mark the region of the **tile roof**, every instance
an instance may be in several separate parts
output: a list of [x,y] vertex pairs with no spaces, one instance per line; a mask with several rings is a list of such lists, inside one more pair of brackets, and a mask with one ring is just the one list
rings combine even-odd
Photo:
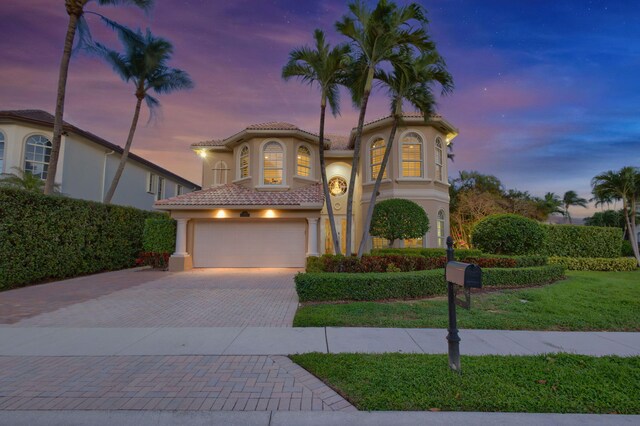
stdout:
[[[6,110],[0,112],[0,119],[5,118],[29,122],[36,124],[44,125],[49,127],[53,126],[55,117],[51,114],[42,110]],[[122,154],[123,148],[104,139],[90,132],[81,129],[65,121],[63,127],[65,131],[72,132],[81,136],[112,151]],[[173,179],[184,185],[194,189],[199,189],[200,186],[186,179],[135,154],[130,152],[129,158]]]
[[251,124],[241,131],[234,134],[226,138],[222,139],[197,142],[192,144],[191,147],[223,146],[232,139],[243,132],[250,131],[278,130],[302,132],[317,138],[316,134],[300,128],[292,123],[274,121],[270,122]]
[[329,150],[346,150],[350,148],[348,148],[351,137],[348,135],[330,134],[326,134],[326,139],[329,143]]
[[320,184],[314,184],[286,191],[260,191],[235,184],[227,184],[211,188],[189,193],[179,196],[158,201],[154,204],[157,208],[176,206],[278,206],[302,206],[310,204],[317,205],[320,209],[325,200]]

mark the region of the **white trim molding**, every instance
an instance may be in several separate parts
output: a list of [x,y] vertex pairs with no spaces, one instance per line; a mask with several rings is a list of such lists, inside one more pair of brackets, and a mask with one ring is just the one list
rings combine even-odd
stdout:
[[[259,183],[255,188],[283,188],[287,187],[287,149],[286,144],[282,141],[276,138],[269,138],[262,141],[259,146]],[[283,158],[282,161],[282,180],[281,184],[276,184],[270,185],[264,184],[264,147],[271,142],[279,144],[282,149]]]

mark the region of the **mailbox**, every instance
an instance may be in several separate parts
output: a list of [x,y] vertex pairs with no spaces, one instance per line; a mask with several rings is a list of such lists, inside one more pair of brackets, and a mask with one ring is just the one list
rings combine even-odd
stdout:
[[446,264],[446,269],[445,276],[446,280],[455,284],[468,288],[482,288],[482,273],[481,268],[477,265],[454,261],[451,261]]

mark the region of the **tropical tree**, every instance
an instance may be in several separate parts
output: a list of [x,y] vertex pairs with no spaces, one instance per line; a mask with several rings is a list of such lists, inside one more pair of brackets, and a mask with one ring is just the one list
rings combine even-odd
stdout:
[[107,204],[111,202],[116,189],[125,167],[139,119],[142,103],[146,102],[151,114],[160,106],[159,100],[150,95],[150,91],[160,94],[167,94],[179,90],[193,88],[193,82],[185,71],[176,68],[172,68],[167,65],[173,53],[173,46],[169,41],[163,38],[154,36],[148,28],[144,35],[140,30],[136,31],[137,37],[129,37],[130,30],[118,29],[119,37],[124,47],[124,53],[117,52],[98,43],[97,47],[101,54],[124,81],[133,83],[135,90],[136,104],[127,140],[116,172],[103,201]]
[[354,58],[350,83],[354,104],[360,108],[358,122],[353,141],[353,158],[347,198],[346,241],[346,254],[351,255],[353,219],[353,200],[356,176],[358,172],[362,131],[368,103],[376,71],[396,57],[401,49],[415,49],[420,53],[434,51],[434,45],[429,38],[426,27],[428,22],[423,7],[415,3],[399,7],[395,3],[385,0],[380,0],[372,11],[363,0],[354,0],[348,4],[350,13],[342,17],[336,24],[336,29],[351,41]]
[[552,192],[547,192],[542,199],[538,200],[538,207],[540,211],[542,216],[546,219],[551,215],[556,214],[560,214],[564,215],[564,211],[562,208],[563,202],[559,195]]
[[282,71],[282,78],[286,81],[292,78],[296,78],[309,85],[317,85],[321,92],[320,107],[319,146],[319,155],[322,183],[335,253],[340,255],[340,246],[335,223],[332,203],[327,178],[326,169],[324,136],[326,107],[328,103],[334,117],[340,113],[339,96],[339,87],[345,80],[346,73],[350,65],[350,46],[346,44],[340,44],[332,48],[326,41],[324,33],[317,28],[314,32],[315,47],[306,46],[297,48],[290,52],[288,61]]
[[574,206],[579,206],[585,208],[587,207],[588,200],[584,198],[579,197],[577,193],[573,190],[569,190],[563,195],[562,201],[564,208],[564,213],[570,224],[572,223],[571,214],[570,216],[569,207]]
[[[16,167],[11,168],[17,172],[15,173],[0,175],[0,186],[16,188],[32,192],[42,193],[44,189],[45,183],[39,176],[34,175],[29,171],[24,171],[23,169]],[[58,191],[59,186],[57,183],[54,187],[54,193]]]
[[405,239],[420,238],[430,229],[428,216],[422,207],[413,201],[405,199],[388,199],[378,203],[373,210],[373,216],[368,233],[374,236],[387,239],[391,248],[396,239]]
[[[55,178],[60,150],[61,138],[63,130],[63,120],[67,80],[70,61],[77,32],[80,32],[81,37],[89,38],[88,26],[84,16],[85,14],[85,6],[91,2],[94,1],[103,6],[111,5],[112,6],[124,5],[135,6],[145,11],[149,11],[155,0],[64,0],[66,11],[69,17],[62,56],[59,69],[53,136],[51,142],[52,145],[51,150],[50,160],[48,168],[49,172],[46,181],[44,191],[47,195],[53,193],[55,185]],[[103,17],[101,18],[111,24],[113,22]]]
[[437,83],[442,87],[442,94],[449,94],[453,89],[453,80],[446,68],[445,62],[437,52],[433,51],[416,58],[412,55],[411,51],[405,49],[398,57],[393,60],[393,69],[390,73],[382,69],[376,70],[375,77],[388,92],[391,106],[392,126],[383,157],[372,192],[364,223],[362,236],[359,249],[357,253],[360,258],[367,246],[370,235],[369,230],[376,201],[379,190],[393,145],[398,127],[402,124],[403,112],[403,103],[407,102],[423,115],[425,122],[429,120],[434,111],[435,103],[432,86]]
[[617,172],[609,170],[596,176],[591,180],[593,195],[600,199],[609,199],[622,201],[623,205],[623,211],[625,222],[629,231],[629,240],[632,246],[633,252],[640,267],[640,251],[638,247],[637,219],[638,205],[638,201],[640,198],[640,169],[628,166]]

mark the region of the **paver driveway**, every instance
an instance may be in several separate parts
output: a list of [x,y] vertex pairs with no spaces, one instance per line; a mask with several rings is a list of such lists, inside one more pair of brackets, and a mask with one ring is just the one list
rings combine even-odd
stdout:
[[[85,277],[18,290],[34,304],[46,306],[47,299],[51,300],[56,309],[52,311],[24,313],[24,309],[14,309],[21,319],[17,322],[2,318],[2,322],[21,327],[44,327],[48,326],[69,327],[226,327],[259,326],[290,327],[297,307],[297,298],[292,277],[298,271],[293,269],[195,269],[187,272],[177,273],[165,273],[146,270],[140,271],[130,270]],[[12,291],[0,295],[0,304],[9,309],[9,299],[16,298]],[[88,291],[83,282],[88,284],[98,279],[102,284]]]

